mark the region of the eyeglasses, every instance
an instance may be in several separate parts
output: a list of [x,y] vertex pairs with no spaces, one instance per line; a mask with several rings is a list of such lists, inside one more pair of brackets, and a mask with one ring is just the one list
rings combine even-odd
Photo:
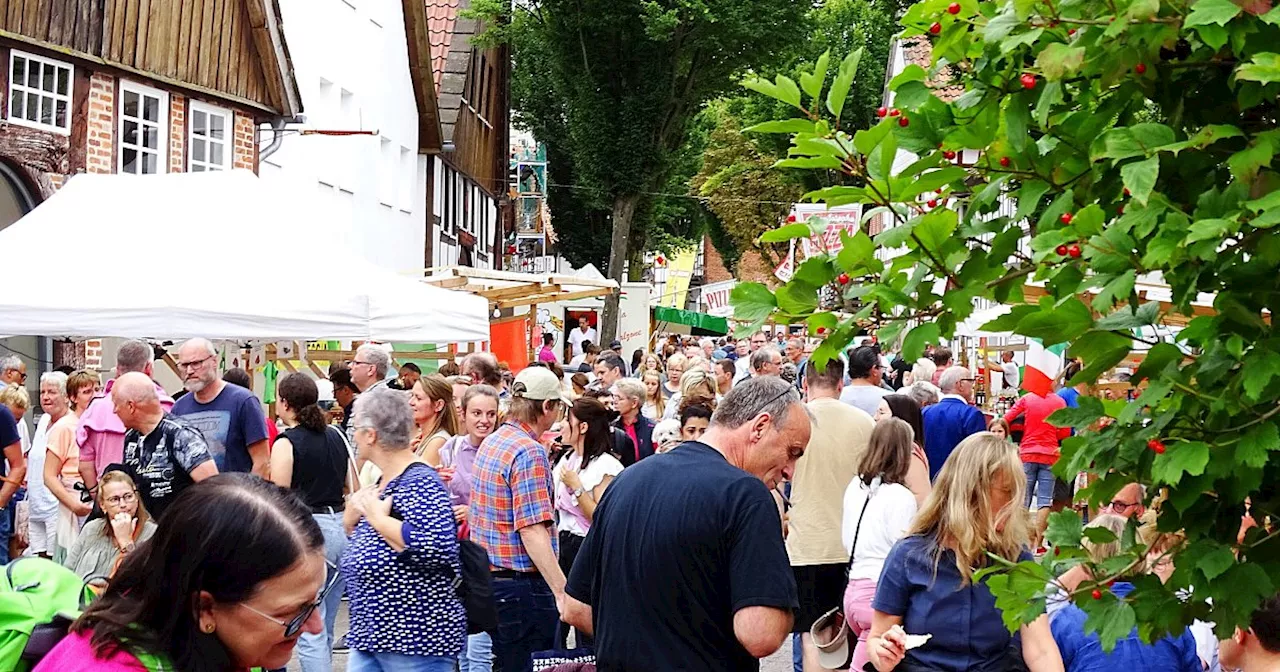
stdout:
[[1117,514],[1122,514],[1129,509],[1141,505],[1137,502],[1129,503],[1118,501],[1111,501],[1108,507]]
[[179,362],[178,366],[183,369],[189,370],[193,370],[198,368],[206,362],[213,358],[213,355],[209,355],[202,359],[190,362]]
[[356,360],[352,362],[352,365],[366,365],[375,366],[375,364],[371,362],[364,361],[364,362]]
[[240,606],[264,618],[285,628],[284,634],[286,638],[291,638],[299,633],[310,616],[324,601],[336,583],[339,576],[338,568],[326,559],[326,565],[332,575],[315,600],[307,605],[289,621],[281,621],[246,604],[240,602]]
[[116,506],[132,503],[136,500],[136,494],[131,491],[117,496],[107,497],[104,501],[109,504]]

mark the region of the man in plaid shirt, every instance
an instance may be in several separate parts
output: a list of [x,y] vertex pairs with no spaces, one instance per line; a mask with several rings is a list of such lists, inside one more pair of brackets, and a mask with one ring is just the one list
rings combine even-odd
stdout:
[[548,368],[528,367],[515,378],[507,421],[481,444],[474,461],[470,507],[468,512],[471,540],[488,550],[494,582],[494,597],[502,627],[493,634],[494,652],[503,672],[531,671],[533,652],[555,648],[559,613],[557,606],[564,594],[565,577],[557,562],[556,536],[552,531],[554,509],[552,472],[545,447],[537,439],[558,420],[566,403],[559,379]]

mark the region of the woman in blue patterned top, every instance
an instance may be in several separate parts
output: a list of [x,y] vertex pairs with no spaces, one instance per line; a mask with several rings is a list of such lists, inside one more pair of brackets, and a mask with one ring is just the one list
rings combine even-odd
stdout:
[[452,671],[466,637],[466,613],[453,587],[453,580],[460,572],[458,540],[448,492],[432,468],[419,461],[409,446],[415,427],[406,394],[380,386],[365,392],[356,400],[353,423],[358,454],[381,469],[381,481],[354,494],[347,505],[344,522],[351,538],[340,564],[350,600],[349,672],[389,672],[401,670]]

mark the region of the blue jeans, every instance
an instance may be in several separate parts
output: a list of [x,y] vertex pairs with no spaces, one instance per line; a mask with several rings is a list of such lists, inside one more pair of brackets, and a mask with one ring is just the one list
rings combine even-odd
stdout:
[[1051,465],[1023,462],[1027,483],[1027,490],[1025,506],[1030,507],[1034,497],[1037,509],[1048,508],[1052,505],[1053,493],[1055,481]]
[[801,633],[794,633],[791,635],[792,643],[792,659],[794,672],[803,672],[803,654],[801,637]]
[[451,656],[423,656],[392,653],[371,653],[351,649],[347,666],[347,672],[454,672],[457,659]]
[[[344,583],[339,574],[337,582],[329,592],[319,610],[325,627],[321,633],[313,634],[304,632],[299,638],[297,646],[299,661],[303,672],[331,672],[335,622],[344,590]],[[343,513],[312,514],[323,533],[325,558],[336,566],[347,545],[347,538],[342,526]],[[336,571],[330,568],[326,576],[326,586]]]
[[532,653],[554,649],[559,615],[553,593],[543,578],[538,573],[531,573],[517,578],[494,577],[494,596],[499,619],[499,627],[493,638],[493,647],[502,672],[532,672]]
[[467,636],[465,653],[461,661],[461,672],[493,672],[493,642],[491,636],[486,631]]
[[19,494],[25,491],[16,492],[0,516],[0,565],[8,564],[9,560],[9,540],[14,528],[16,513],[16,504],[20,499]]

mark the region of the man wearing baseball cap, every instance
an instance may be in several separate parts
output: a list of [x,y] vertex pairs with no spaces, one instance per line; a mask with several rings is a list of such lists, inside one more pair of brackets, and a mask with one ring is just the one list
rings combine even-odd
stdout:
[[471,540],[485,548],[489,555],[500,624],[519,624],[492,632],[495,656],[504,672],[532,671],[532,653],[555,648],[559,614],[556,605],[564,595],[565,577],[558,564],[555,534],[552,529],[554,512],[552,471],[546,449],[538,440],[561,417],[568,400],[556,375],[544,367],[527,367],[516,376],[510,388],[511,398],[506,422],[483,441],[474,460],[469,518]]

